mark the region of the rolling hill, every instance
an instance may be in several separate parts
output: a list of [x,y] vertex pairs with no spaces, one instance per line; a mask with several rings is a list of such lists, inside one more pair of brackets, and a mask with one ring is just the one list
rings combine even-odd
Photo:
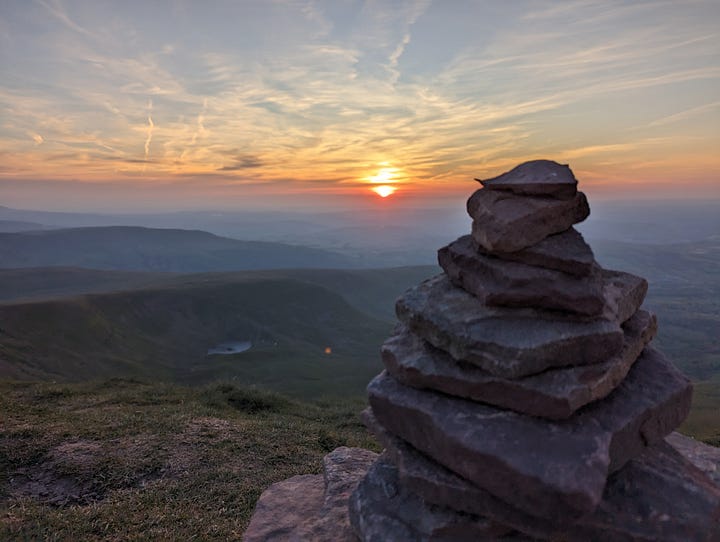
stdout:
[[[93,294],[49,301],[0,305],[0,374],[5,378],[75,380],[114,377],[137,377],[153,380],[197,383],[220,379],[232,379],[299,395],[320,395],[330,393],[362,393],[365,384],[380,368],[378,349],[391,325],[355,309],[339,295],[319,286],[286,278],[257,278],[253,280],[202,282],[103,294]],[[253,347],[246,352],[227,356],[207,356],[208,349],[229,341],[250,341]]]
[[10,233],[0,233],[0,268],[14,268],[52,266],[64,266],[119,270],[187,272],[221,271],[247,269],[300,268],[310,267],[345,268],[353,266],[353,261],[348,257],[328,251],[300,246],[258,241],[241,241],[217,236],[203,231],[147,228],[126,226],[110,226]]

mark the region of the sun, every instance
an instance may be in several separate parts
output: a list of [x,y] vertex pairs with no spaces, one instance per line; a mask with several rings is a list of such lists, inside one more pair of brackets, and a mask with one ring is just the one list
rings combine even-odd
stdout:
[[396,187],[391,186],[387,185],[378,185],[380,186],[375,186],[370,189],[382,198],[386,198],[391,195],[397,190]]
[[398,178],[401,172],[398,168],[390,166],[387,162],[379,163],[380,166],[385,166],[379,168],[374,175],[370,175],[364,178],[364,181],[372,185],[368,188],[382,198],[387,198],[396,192],[398,187],[394,186],[399,180]]

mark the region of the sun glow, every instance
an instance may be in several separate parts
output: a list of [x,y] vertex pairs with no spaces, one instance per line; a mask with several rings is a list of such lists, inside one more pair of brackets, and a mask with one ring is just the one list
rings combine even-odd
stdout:
[[382,185],[378,186],[372,187],[372,191],[373,191],[381,197],[385,198],[391,195],[396,191],[395,187],[387,185]]

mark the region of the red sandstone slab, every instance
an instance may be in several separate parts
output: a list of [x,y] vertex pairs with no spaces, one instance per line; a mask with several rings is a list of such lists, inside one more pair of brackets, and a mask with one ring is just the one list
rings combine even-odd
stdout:
[[390,432],[479,487],[535,516],[560,514],[575,517],[592,512],[599,503],[608,474],[643,452],[647,446],[660,441],[684,420],[689,410],[692,390],[690,382],[657,351],[647,348],[620,386],[604,400],[592,403],[567,420],[549,421],[425,390],[421,391],[403,385],[386,373],[379,375],[368,386],[369,402],[378,421]]
[[[675,433],[668,437],[668,442],[684,442],[676,449],[662,441],[609,477],[601,502],[593,513],[573,521],[566,516],[533,517],[476,486],[420,453],[407,443],[387,432],[374,418],[368,408],[363,414],[363,420],[386,448],[386,453],[397,467],[399,484],[425,501],[496,521],[538,538],[568,542],[622,542],[653,541],[714,542],[720,539],[720,485],[709,476],[720,469],[720,450],[698,443],[688,445],[686,438]],[[704,458],[699,467],[693,464],[698,454]]]
[[479,189],[468,199],[467,208],[469,215],[473,218],[472,235],[476,242],[491,253],[515,252],[534,245],[551,235],[559,233],[586,219],[590,212],[586,197],[582,192],[578,192],[571,200],[561,200],[538,197],[518,196],[506,191]]
[[446,275],[442,274],[425,281],[407,291],[396,303],[397,317],[415,333],[436,347],[448,352],[453,358],[474,364],[486,371],[503,378],[516,378],[539,373],[550,368],[574,365],[584,365],[602,362],[619,353],[623,344],[623,333],[618,321],[613,318],[577,318],[553,311],[499,307],[489,307],[471,294],[453,285]]
[[553,419],[567,418],[584,405],[607,396],[623,380],[643,349],[654,338],[657,328],[657,322],[655,316],[645,311],[639,311],[623,325],[624,343],[620,353],[601,363],[590,365],[553,369],[534,375],[516,379],[506,379],[495,376],[473,365],[456,361],[444,352],[428,344],[401,325],[382,347],[382,358],[388,372],[403,384],[420,389],[433,389],[447,394],[497,406],[534,416]]
[[[597,265],[592,250],[577,230],[571,228],[563,232],[551,235],[536,244],[515,252],[494,254],[498,257],[510,261],[514,261],[530,265],[564,272],[579,277],[586,276],[592,273]],[[477,245],[478,249],[483,252],[489,254],[485,249]]]
[[289,540],[323,542],[356,542],[348,518],[348,499],[377,457],[377,453],[358,448],[339,447],[323,458],[323,475],[308,475],[296,476],[272,485],[260,496],[250,523],[243,537],[243,542],[266,542],[270,540]]
[[598,266],[593,274],[581,278],[563,272],[505,260],[483,254],[478,251],[470,235],[458,239],[438,251],[438,261],[454,284],[473,294],[488,306],[529,307],[554,310],[561,310],[591,316],[600,315],[605,306],[605,298],[603,290],[603,280]]
[[508,191],[520,195],[541,196],[562,199],[571,199],[577,192],[577,180],[569,167],[550,160],[534,160],[520,164],[511,170],[493,178],[484,180],[477,179],[485,189]]

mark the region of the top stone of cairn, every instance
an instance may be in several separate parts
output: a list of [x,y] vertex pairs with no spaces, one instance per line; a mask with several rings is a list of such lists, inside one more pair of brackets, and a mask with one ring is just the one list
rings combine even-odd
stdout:
[[572,199],[577,192],[577,181],[569,167],[550,160],[535,160],[526,162],[499,176],[485,180],[477,179],[486,189],[508,191],[518,195],[551,197],[558,199]]

